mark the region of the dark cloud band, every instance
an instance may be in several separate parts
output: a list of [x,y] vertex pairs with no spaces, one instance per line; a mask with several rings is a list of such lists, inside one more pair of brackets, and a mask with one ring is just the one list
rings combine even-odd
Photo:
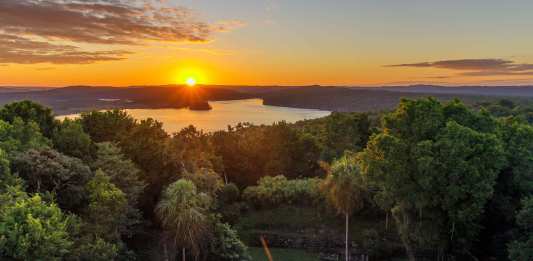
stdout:
[[410,63],[402,64],[386,65],[386,67],[404,67],[427,68],[436,68],[463,71],[459,75],[466,76],[482,76],[505,75],[533,75],[533,64],[525,64],[503,59],[461,59],[459,60],[444,60],[432,62]]

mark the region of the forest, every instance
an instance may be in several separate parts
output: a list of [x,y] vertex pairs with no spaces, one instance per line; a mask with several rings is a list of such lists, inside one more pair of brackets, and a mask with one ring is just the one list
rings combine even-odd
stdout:
[[[58,121],[51,109],[31,101],[21,101],[4,105],[0,110],[0,260],[252,260],[249,248],[262,246],[258,237],[264,236],[272,246],[299,247],[344,259],[364,253],[371,260],[506,260],[527,261],[533,259],[533,105],[504,100],[467,106],[458,100],[440,102],[432,97],[413,100],[402,99],[395,109],[378,113],[333,113],[328,117],[289,124],[284,122],[259,126],[243,123],[221,131],[206,133],[191,126],[176,133],[165,133],[161,123],[152,119],[136,120],[121,110],[85,112],[79,119]],[[283,236],[300,240],[277,240]]]

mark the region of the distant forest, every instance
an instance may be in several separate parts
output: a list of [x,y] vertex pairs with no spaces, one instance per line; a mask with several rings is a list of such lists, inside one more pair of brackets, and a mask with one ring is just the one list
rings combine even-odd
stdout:
[[[31,101],[9,103],[0,108],[0,260],[251,260],[250,247],[260,247],[260,236],[265,236],[272,247],[302,248],[336,258],[365,255],[371,260],[486,260],[533,261],[533,103],[492,98],[466,104],[455,99],[400,99],[399,104],[367,112],[334,112],[328,117],[289,124],[284,122],[259,126],[239,124],[222,131],[206,133],[191,126],[176,133],[165,133],[160,122],[151,119],[136,120],[120,109],[84,112],[79,119],[58,121],[50,108]],[[209,95],[236,98],[248,97],[248,92],[233,93],[224,90]],[[265,102],[273,102],[283,96],[270,99],[265,96]]]

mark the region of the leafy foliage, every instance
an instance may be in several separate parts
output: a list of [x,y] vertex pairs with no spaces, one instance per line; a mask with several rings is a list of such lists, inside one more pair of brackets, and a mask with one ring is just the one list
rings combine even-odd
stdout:
[[16,157],[13,161],[13,171],[17,172],[25,181],[28,192],[52,193],[57,197],[57,201],[60,207],[69,211],[78,212],[83,206],[87,196],[85,185],[93,175],[90,169],[81,160],[63,155],[51,149],[43,149],[39,150],[29,150]]
[[322,171],[318,163],[320,155],[320,149],[315,139],[310,135],[303,134],[291,127],[287,123],[282,122],[269,126],[254,126],[246,124],[240,124],[233,128],[231,126],[227,132],[217,132],[213,134],[213,142],[216,153],[222,157],[224,168],[224,172],[227,177],[229,182],[233,182],[240,186],[251,185],[255,184],[261,177],[270,176],[283,175],[289,178],[306,177],[311,177],[321,175]]
[[113,110],[102,112],[94,111],[86,113],[82,113],[80,119],[82,125],[86,133],[90,135],[92,140],[97,143],[101,142],[120,141],[124,135],[135,126],[136,121],[123,110]]
[[15,118],[11,124],[0,120],[0,148],[9,154],[13,157],[16,154],[31,149],[37,149],[49,147],[50,143],[48,139],[43,136],[40,132],[37,124],[33,122],[24,122],[19,118]]
[[138,203],[146,184],[140,179],[141,172],[132,161],[128,159],[121,153],[119,148],[110,143],[105,142],[103,143],[96,144],[97,149],[96,158],[90,165],[91,169],[95,171],[101,170],[109,179],[110,183],[122,192],[127,200],[127,208],[125,211],[128,221],[128,226],[134,225],[140,222],[141,217],[138,208]]
[[412,101],[403,100],[395,111],[384,117],[384,131],[372,137],[366,149],[360,156],[363,172],[370,183],[376,190],[375,199],[382,208],[393,213],[401,236],[407,251],[412,256],[416,248],[426,248],[441,247],[445,250],[458,254],[468,251],[471,243],[480,232],[479,221],[485,205],[492,196],[497,175],[505,163],[504,152],[501,142],[495,134],[483,132],[492,130],[494,121],[486,114],[473,112],[457,102],[453,102],[445,106],[433,99]]
[[248,252],[248,248],[241,242],[235,230],[232,229],[228,224],[220,223],[216,223],[214,229],[213,239],[210,248],[210,256],[213,260],[228,261],[247,261],[252,260]]
[[195,256],[200,255],[200,247],[203,243],[202,240],[208,236],[209,219],[208,218],[208,209],[212,203],[210,197],[206,194],[198,192],[194,183],[188,180],[180,179],[168,187],[163,194],[161,200],[156,207],[156,211],[164,229],[168,232],[173,243],[179,246],[190,249]]
[[58,125],[57,130],[53,133],[52,138],[54,148],[63,154],[81,159],[90,160],[94,152],[93,146],[90,136],[84,132],[83,128],[80,122],[67,119],[65,119]]
[[510,260],[522,261],[531,260],[533,259],[533,197],[529,197],[522,201],[522,209],[517,213],[516,219],[521,231],[520,239],[517,240],[510,243],[509,248],[509,256]]
[[12,187],[5,193],[0,195],[0,200],[2,203],[0,206],[0,259],[29,260],[61,260],[69,253],[72,243],[68,233],[69,218],[54,204],[44,202],[38,194],[31,196],[16,187]]
[[86,220],[91,226],[90,231],[99,237],[112,242],[115,241],[119,241],[121,234],[126,232],[127,228],[127,212],[128,204],[125,194],[113,184],[111,183],[110,179],[105,173],[98,169],[95,174],[95,175],[87,184],[87,190],[89,197],[89,204],[85,212]]
[[260,180],[257,186],[251,186],[246,188],[243,193],[243,198],[254,205],[260,207],[273,207],[278,206],[281,204],[304,204],[312,205],[319,201],[322,197],[319,188],[321,180],[317,178],[313,178],[289,180],[284,176],[279,176],[271,177],[267,176]]
[[360,171],[355,158],[352,154],[348,153],[338,160],[334,162],[327,177],[321,185],[321,188],[329,201],[339,213],[346,215],[350,215],[354,212],[363,208],[365,200],[365,188]]
[[26,100],[27,101],[16,102],[4,105],[0,110],[0,120],[2,120],[14,124],[16,119],[19,118],[25,123],[28,123],[32,122],[36,123],[39,129],[45,137],[51,137],[56,127],[57,123],[51,110],[51,109],[34,102]]

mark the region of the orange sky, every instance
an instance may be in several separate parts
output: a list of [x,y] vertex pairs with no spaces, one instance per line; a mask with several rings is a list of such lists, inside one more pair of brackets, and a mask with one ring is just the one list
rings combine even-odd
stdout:
[[[444,84],[533,84],[533,37],[529,31],[533,26],[533,17],[525,10],[532,10],[533,3],[526,1],[451,1],[447,2],[405,0],[401,4],[383,0],[369,1],[321,1],[317,0],[269,1],[250,0],[245,3],[235,0],[220,2],[204,0],[168,1],[164,4],[153,1],[151,10],[140,5],[126,4],[119,9],[98,9],[98,15],[123,18],[116,24],[105,24],[110,28],[126,28],[127,33],[112,34],[115,30],[107,31],[95,26],[89,19],[80,19],[78,10],[95,6],[56,5],[46,9],[30,0],[6,0],[0,3],[0,49],[0,85],[49,86],[82,85],[110,85],[117,86],[185,83],[185,78],[192,77],[204,84],[271,85],[368,85],[425,83]],[[165,13],[164,21],[152,15],[150,19],[134,20],[138,16],[162,12],[164,6],[173,8],[173,14]],[[160,26],[157,32],[141,31],[146,26]],[[50,16],[38,18],[36,10],[49,12]],[[49,21],[51,17],[65,17],[54,21]],[[73,30],[74,26],[85,30]],[[143,3],[151,0],[137,0]]]

